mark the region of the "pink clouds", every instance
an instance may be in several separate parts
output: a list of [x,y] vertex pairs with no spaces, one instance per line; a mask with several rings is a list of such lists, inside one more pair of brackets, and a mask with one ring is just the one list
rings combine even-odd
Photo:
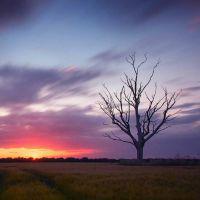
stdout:
[[[13,114],[6,116],[0,118],[1,124],[2,124],[0,128],[1,132],[0,138],[1,142],[0,148],[8,148],[6,149],[14,148],[43,149],[50,149],[56,151],[65,151],[71,152],[71,155],[68,153],[61,155],[65,157],[68,156],[94,156],[98,154],[103,151],[101,147],[102,135],[101,131],[103,127],[102,125],[103,121],[102,117],[98,116],[86,115],[90,108],[86,109],[75,108],[67,108],[61,111],[57,112],[52,112],[48,111],[44,112],[36,112]],[[57,155],[55,151],[55,156]]]
[[[122,144],[117,144],[104,138],[103,135],[105,133],[106,129],[103,123],[107,119],[100,115],[87,114],[92,108],[88,108],[82,109],[74,107],[68,108],[55,112],[48,111],[44,112],[17,113],[6,116],[0,117],[1,125],[0,129],[1,133],[0,138],[1,144],[0,148],[6,148],[8,149],[13,148],[44,149],[50,149],[56,151],[71,151],[69,152],[81,151],[80,156],[84,156],[97,157],[106,156],[110,157],[124,155],[122,156],[128,155],[132,156],[133,150],[130,151],[130,147]],[[198,113],[199,113],[199,108],[190,107],[190,110],[185,111],[181,117],[180,115],[174,123],[175,127],[169,130],[174,133],[174,135],[187,132],[187,127],[191,129],[195,123],[200,120]],[[184,109],[185,105],[180,106]],[[193,132],[197,131],[194,127]],[[183,125],[184,129],[180,129]],[[64,155],[69,157],[69,154]],[[178,130],[176,125],[180,128]],[[187,104],[185,108],[188,108]],[[179,130],[179,132],[175,131]]]

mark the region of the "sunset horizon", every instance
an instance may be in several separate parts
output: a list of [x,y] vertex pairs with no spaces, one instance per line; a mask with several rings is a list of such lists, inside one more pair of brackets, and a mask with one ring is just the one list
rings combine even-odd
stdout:
[[37,158],[45,158],[43,157],[50,158],[62,158],[75,157],[79,158],[86,157],[90,155],[95,152],[91,149],[84,149],[66,150],[59,150],[40,148],[27,148],[22,147],[18,148],[0,148],[0,158],[20,158],[18,157],[25,158],[32,158],[36,159]]

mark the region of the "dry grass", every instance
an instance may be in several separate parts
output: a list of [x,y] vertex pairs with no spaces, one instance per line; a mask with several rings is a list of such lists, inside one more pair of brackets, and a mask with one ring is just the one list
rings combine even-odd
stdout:
[[60,200],[64,199],[79,200],[119,200],[186,200],[200,200],[200,167],[148,167],[120,166],[116,164],[101,163],[15,163],[3,164],[0,164],[0,199],[7,200],[27,200]]

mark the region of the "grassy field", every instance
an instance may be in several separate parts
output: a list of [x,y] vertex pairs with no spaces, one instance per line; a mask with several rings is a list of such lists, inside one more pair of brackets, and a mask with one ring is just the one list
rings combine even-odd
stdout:
[[0,163],[0,199],[5,200],[87,200],[119,200],[196,200],[200,200],[200,167],[157,167],[121,166],[116,164],[100,163]]

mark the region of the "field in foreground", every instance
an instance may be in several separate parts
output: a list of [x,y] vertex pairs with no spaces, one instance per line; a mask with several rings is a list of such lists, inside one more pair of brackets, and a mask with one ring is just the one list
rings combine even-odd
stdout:
[[102,163],[0,163],[0,199],[5,200],[87,200],[138,200],[200,200],[200,167],[160,167],[156,166],[152,167],[128,166],[121,166],[116,164]]

